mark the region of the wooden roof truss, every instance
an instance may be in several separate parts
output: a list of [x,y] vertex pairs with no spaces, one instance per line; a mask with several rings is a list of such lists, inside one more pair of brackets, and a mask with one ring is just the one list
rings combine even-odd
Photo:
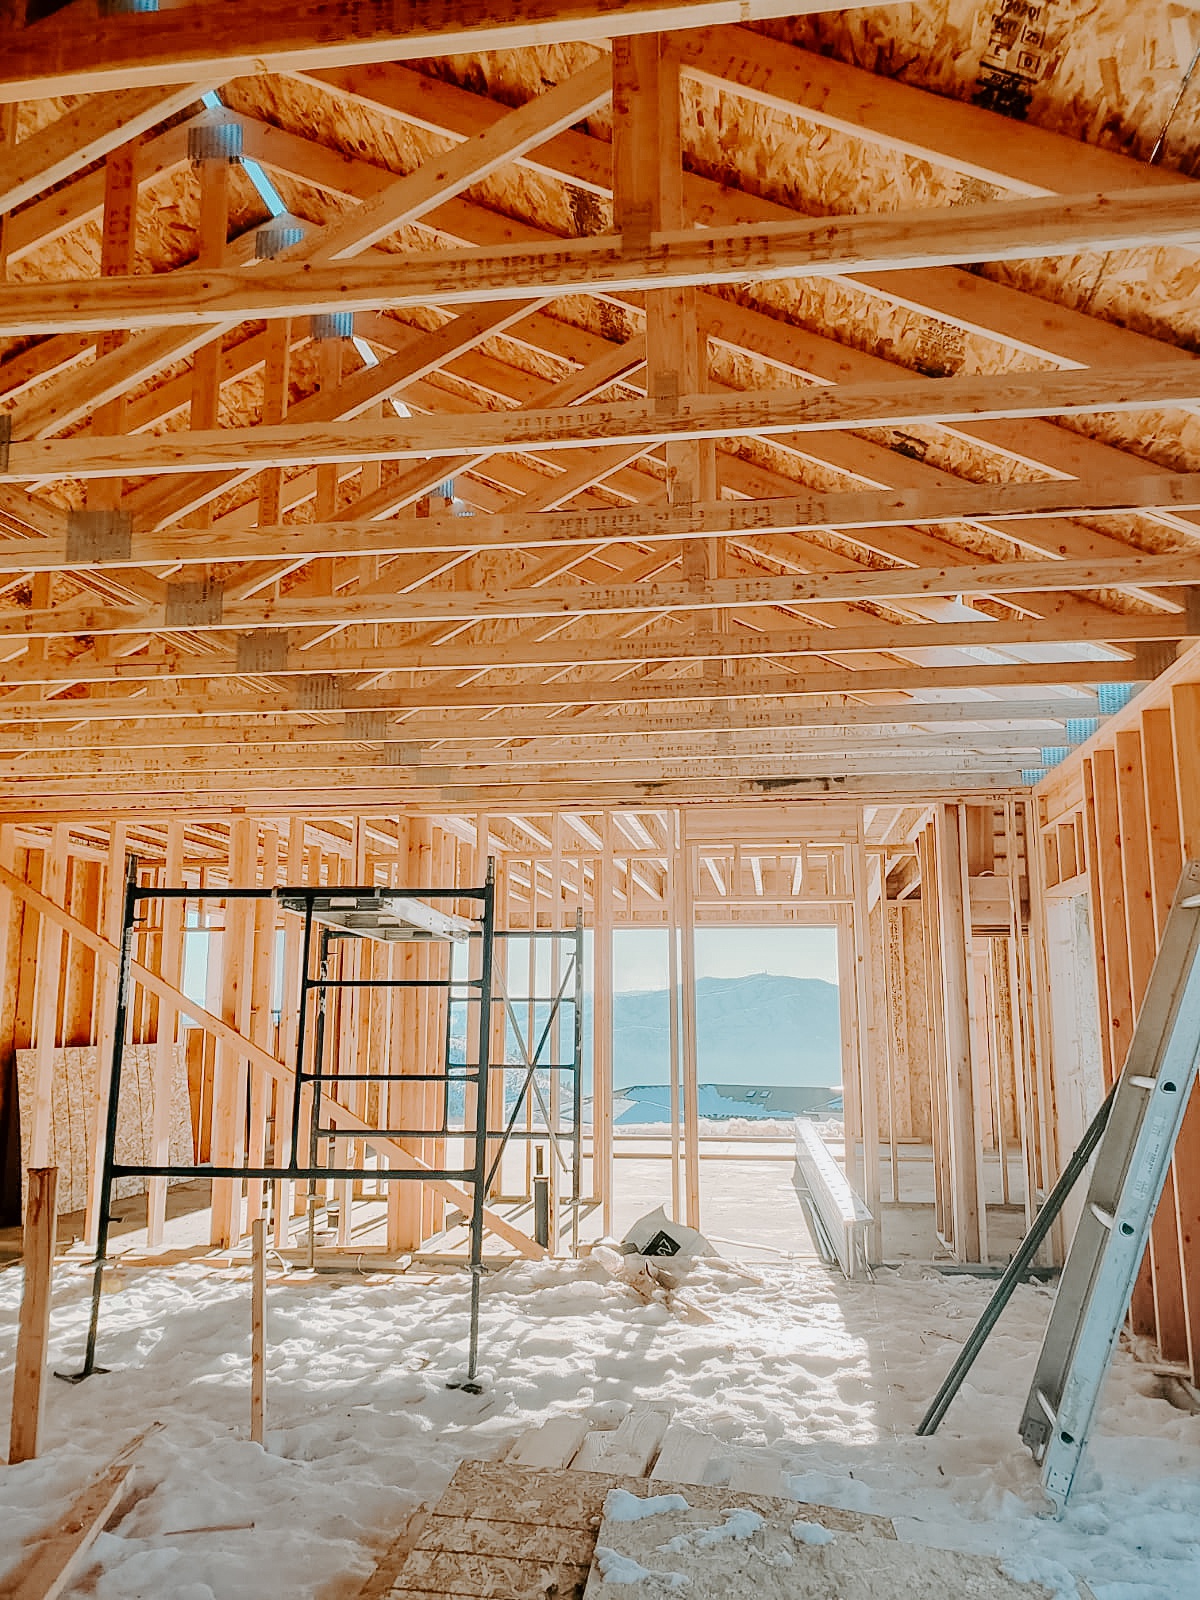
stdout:
[[[856,11],[822,5],[632,5],[617,13],[575,0],[483,7],[354,5],[326,32],[300,3],[196,1],[166,13],[97,16],[77,1],[0,33],[0,126],[9,145],[0,186],[0,750],[0,810],[20,816],[247,808],[264,812],[577,808],[828,794],[904,807],[938,795],[997,795],[1042,770],[1101,710],[1097,687],[1152,679],[1200,629],[1200,368],[1190,350],[1200,187],[1177,171],[797,46],[772,17]],[[1099,294],[1062,289],[1090,270]],[[1121,325],[1121,294],[1142,306]]]

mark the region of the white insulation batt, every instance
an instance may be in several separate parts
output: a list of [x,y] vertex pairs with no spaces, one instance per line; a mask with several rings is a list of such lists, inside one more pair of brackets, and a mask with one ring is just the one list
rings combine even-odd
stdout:
[[[1073,1501],[1061,1523],[1040,1518],[1038,1472],[1015,1432],[1051,1297],[1040,1287],[1021,1288],[936,1436],[918,1439],[912,1430],[988,1296],[989,1283],[912,1269],[848,1283],[813,1265],[755,1268],[703,1260],[687,1276],[687,1306],[671,1310],[661,1289],[648,1299],[589,1262],[516,1265],[483,1280],[482,1356],[495,1384],[480,1396],[444,1387],[465,1359],[467,1277],[297,1276],[268,1284],[267,1449],[249,1442],[249,1273],[188,1264],[122,1271],[104,1302],[98,1359],[113,1370],[77,1386],[50,1385],[42,1459],[0,1471],[0,1570],[65,1508],[84,1483],[137,1430],[164,1423],[139,1451],[137,1503],[94,1547],[94,1563],[71,1593],[110,1600],[317,1600],[363,1579],[417,1504],[437,1499],[460,1458],[500,1456],[520,1433],[552,1416],[584,1416],[613,1425],[633,1405],[650,1405],[719,1440],[705,1479],[778,1474],[778,1494],[893,1517],[901,1540],[997,1556],[1010,1576],[1068,1594],[1079,1575],[1101,1600],[1182,1600],[1200,1594],[1200,1419],[1166,1403],[1156,1374],[1119,1351]],[[83,1348],[89,1275],[82,1263],[59,1267],[53,1314],[53,1365],[76,1368]],[[19,1266],[0,1271],[0,1413],[7,1415],[21,1282]]]

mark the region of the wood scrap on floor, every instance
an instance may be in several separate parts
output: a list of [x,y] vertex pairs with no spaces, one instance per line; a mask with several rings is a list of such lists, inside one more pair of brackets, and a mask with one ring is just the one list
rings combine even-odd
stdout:
[[94,1477],[72,1503],[63,1517],[25,1550],[17,1566],[0,1578],[0,1600],[57,1600],[78,1573],[80,1561],[116,1513],[126,1496],[128,1481],[136,1466],[131,1458],[150,1432],[157,1431],[157,1424],[132,1439],[100,1474]]
[[518,1438],[507,1454],[506,1461],[513,1466],[532,1468],[566,1467],[573,1461],[589,1430],[589,1423],[581,1417],[561,1416],[548,1419],[538,1428],[529,1430]]
[[573,1461],[574,1468],[584,1471],[607,1471],[616,1476],[645,1476],[658,1454],[670,1418],[663,1412],[645,1409],[632,1410],[613,1430],[589,1432]]
[[709,1465],[713,1458],[718,1442],[711,1434],[702,1433],[683,1424],[671,1422],[662,1439],[657,1460],[651,1474],[651,1479],[667,1479],[679,1483],[703,1483]]
[[711,1323],[714,1319],[694,1299],[683,1292],[681,1287],[693,1257],[649,1257],[633,1252],[625,1253],[605,1245],[597,1245],[589,1253],[589,1259],[597,1263],[617,1282],[632,1290],[645,1304],[657,1300],[675,1315],[689,1321]]

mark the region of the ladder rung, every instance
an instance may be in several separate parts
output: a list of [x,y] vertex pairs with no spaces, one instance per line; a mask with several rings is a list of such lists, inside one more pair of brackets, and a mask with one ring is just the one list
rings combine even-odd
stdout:
[[1095,1202],[1091,1202],[1089,1208],[1094,1217],[1107,1229],[1111,1230],[1115,1220],[1114,1213]]
[[1036,1393],[1036,1399],[1041,1409],[1050,1423],[1055,1426],[1057,1419],[1057,1413],[1042,1390],[1038,1389]]
[[1146,1090],[1153,1090],[1156,1086],[1157,1080],[1143,1075],[1131,1075],[1127,1081],[1131,1086]]

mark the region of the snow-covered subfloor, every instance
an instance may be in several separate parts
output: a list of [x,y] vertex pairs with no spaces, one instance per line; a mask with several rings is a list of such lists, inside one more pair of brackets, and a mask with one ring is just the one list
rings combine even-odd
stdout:
[[[522,1264],[489,1277],[484,1285],[483,1356],[495,1382],[480,1397],[444,1387],[465,1356],[466,1276],[293,1276],[269,1285],[268,1449],[249,1443],[248,1276],[199,1264],[130,1269],[104,1303],[100,1357],[112,1370],[77,1387],[51,1386],[42,1459],[0,1472],[0,1555],[7,1566],[24,1540],[53,1521],[84,1482],[132,1434],[155,1420],[165,1424],[139,1452],[141,1499],[95,1549],[96,1562],[73,1593],[117,1600],[323,1600],[351,1595],[416,1504],[437,1498],[460,1458],[498,1456],[521,1430],[559,1413],[614,1420],[630,1405],[652,1404],[723,1441],[714,1482],[739,1465],[782,1469],[796,1497],[894,1516],[902,1537],[1006,1556],[1015,1574],[1050,1580],[1067,1569],[1086,1578],[1100,1600],[1187,1600],[1200,1595],[1200,1421],[1157,1397],[1158,1379],[1121,1353],[1073,1502],[1061,1524],[1038,1518],[1037,1472],[1015,1432],[1049,1302],[1049,1290],[1022,1288],[937,1436],[918,1440],[912,1428],[985,1300],[989,1285],[908,1268],[853,1286],[808,1263],[695,1266],[686,1293],[712,1320],[645,1300],[589,1262]],[[67,1263],[57,1279],[53,1324],[56,1363],[77,1366],[86,1322],[88,1273]],[[0,1271],[0,1415],[8,1410],[21,1272]],[[235,1523],[220,1533],[181,1531]]]

